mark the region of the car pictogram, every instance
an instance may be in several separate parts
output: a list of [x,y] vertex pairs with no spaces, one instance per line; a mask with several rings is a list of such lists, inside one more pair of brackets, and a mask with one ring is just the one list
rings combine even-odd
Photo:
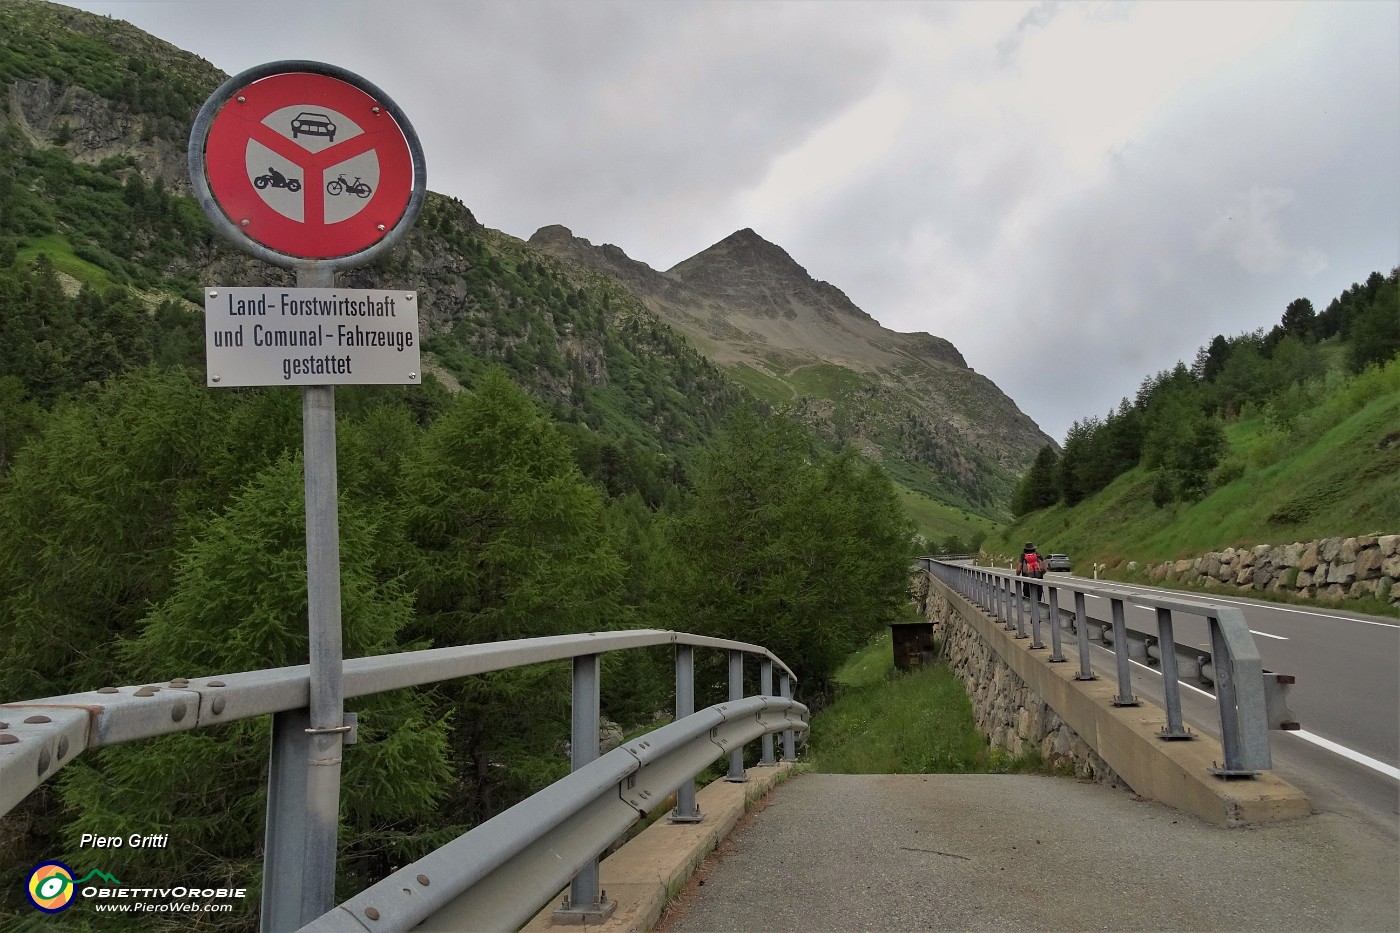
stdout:
[[336,126],[327,115],[319,113],[303,111],[291,120],[291,127],[294,140],[301,134],[326,137],[333,143],[335,138]]

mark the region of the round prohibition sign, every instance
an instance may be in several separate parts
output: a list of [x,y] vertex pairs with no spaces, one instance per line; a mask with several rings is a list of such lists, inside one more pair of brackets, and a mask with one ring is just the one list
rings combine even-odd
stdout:
[[197,199],[220,232],[258,258],[289,268],[311,261],[336,269],[365,263],[401,239],[416,218],[426,193],[426,175],[421,146],[411,125],[394,103],[374,85],[343,69],[317,62],[289,61],[258,66],[229,79],[202,107],[191,134],[188,163]]

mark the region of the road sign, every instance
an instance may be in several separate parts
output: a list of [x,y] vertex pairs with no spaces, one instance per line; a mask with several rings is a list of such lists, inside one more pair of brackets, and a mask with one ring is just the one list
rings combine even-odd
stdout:
[[410,225],[424,186],[422,154],[416,136],[399,110],[377,88],[352,73],[317,63],[282,62],[249,71],[229,81],[204,105],[192,133],[189,157],[196,193],[207,197],[205,209],[225,233],[274,254],[257,256],[286,265],[295,260],[331,260],[362,256],[407,220]]
[[220,387],[241,386],[369,384],[421,384],[419,333],[416,293],[407,291],[309,288],[220,287],[205,290],[207,385]]
[[[296,289],[216,288],[206,290],[206,354],[209,385],[302,385],[306,516],[309,689],[306,728],[286,728],[274,747],[272,768],[279,791],[270,795],[262,919],[267,929],[300,928],[334,906],[342,744],[347,726],[343,709],[341,605],[334,395],[335,384],[410,384],[420,382],[417,307],[414,293],[334,289],[337,270],[366,263],[404,238],[427,196],[422,145],[401,110],[373,85],[347,70],[316,62],[277,62],[252,68],[224,82],[202,107],[193,125],[187,157],[195,197],[218,231],[257,259],[296,270]],[[298,874],[297,890],[277,883],[290,867]]]

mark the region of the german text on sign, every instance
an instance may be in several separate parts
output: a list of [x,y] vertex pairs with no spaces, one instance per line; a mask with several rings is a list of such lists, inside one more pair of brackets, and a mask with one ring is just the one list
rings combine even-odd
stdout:
[[364,289],[231,287],[205,290],[207,385],[214,386],[326,385],[347,384],[419,384],[421,380],[417,299],[414,291]]

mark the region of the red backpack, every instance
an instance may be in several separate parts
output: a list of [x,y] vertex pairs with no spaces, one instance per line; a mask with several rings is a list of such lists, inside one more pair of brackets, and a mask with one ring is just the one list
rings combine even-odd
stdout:
[[1024,560],[1027,574],[1034,575],[1040,572],[1040,561],[1037,553],[1032,552],[1024,555]]

